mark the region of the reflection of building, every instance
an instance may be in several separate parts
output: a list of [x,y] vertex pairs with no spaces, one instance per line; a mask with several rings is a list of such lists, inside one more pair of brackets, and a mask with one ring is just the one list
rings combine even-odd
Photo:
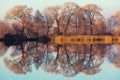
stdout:
[[109,35],[103,36],[90,36],[86,35],[88,36],[84,35],[79,35],[81,36],[68,36],[70,37],[66,36],[57,36],[54,38],[54,42],[57,44],[62,44],[60,45],[65,44],[116,44],[120,43],[120,36],[107,36]]

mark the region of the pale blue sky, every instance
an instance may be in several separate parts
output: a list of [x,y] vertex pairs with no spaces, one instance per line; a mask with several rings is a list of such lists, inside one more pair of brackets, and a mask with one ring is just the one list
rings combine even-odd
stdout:
[[[0,80],[120,80],[120,69],[114,68],[114,66],[106,61],[104,62],[106,63],[102,64],[102,67],[101,65],[102,71],[100,73],[93,76],[87,76],[83,74],[82,73],[77,75],[77,76],[70,78],[63,77],[62,75],[49,74],[45,74],[47,73],[41,70],[33,70],[33,72],[31,73],[26,74],[28,75],[16,75],[12,73],[12,72],[7,69],[6,68],[2,62],[2,60],[0,60]],[[103,11],[103,15],[106,17],[108,17],[118,10],[120,10],[120,0],[0,0],[0,19],[2,19],[2,21],[5,14],[8,10],[16,5],[21,4],[23,4],[28,5],[28,6],[33,8],[33,10],[37,10],[37,9],[41,10],[46,7],[50,5],[56,5],[63,4],[63,3],[68,1],[73,2],[75,2],[80,5],[83,6],[88,3],[94,3],[102,7]]]
[[8,10],[16,5],[21,4],[23,4],[28,5],[28,6],[33,8],[33,10],[39,9],[40,10],[41,10],[47,6],[52,5],[63,4],[63,3],[68,1],[73,2],[75,2],[80,5],[83,6],[88,3],[94,3],[102,7],[103,11],[103,14],[108,17],[110,15],[114,12],[118,10],[120,10],[119,4],[120,6],[120,0],[0,0],[0,19],[4,19],[3,18],[5,14]]

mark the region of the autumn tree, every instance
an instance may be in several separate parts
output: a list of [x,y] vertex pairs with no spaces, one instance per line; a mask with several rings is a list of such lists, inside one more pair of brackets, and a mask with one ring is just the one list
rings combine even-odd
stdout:
[[[97,5],[91,4],[84,7],[83,8],[78,6],[78,5],[74,3],[69,2],[62,5],[61,9],[57,6],[47,8],[47,12],[49,10],[52,12],[48,12],[52,17],[53,15],[53,19],[57,19],[56,18],[60,21],[59,24],[60,32],[62,32],[64,36],[70,36],[70,35],[74,30],[74,35],[79,35],[83,34],[92,35],[103,33],[102,34],[104,33],[103,28],[102,30],[100,29],[105,27],[104,20],[104,19],[101,13],[101,10]],[[83,57],[80,61],[84,60],[83,61],[82,63],[81,61],[82,66],[88,66],[86,69],[88,74],[94,74],[100,71],[101,70],[97,69],[100,65],[102,62],[103,57],[104,59],[104,53],[106,52],[102,52],[105,50],[103,50],[104,46],[98,45],[99,46],[95,45],[91,46],[92,45],[74,45],[64,44],[66,45],[62,45],[62,47],[58,46],[57,49],[57,53],[56,58],[55,60],[60,62],[61,64],[61,69],[64,69],[61,71],[66,71],[66,72],[60,72],[67,76],[71,76],[70,75],[66,70],[67,70],[66,66],[69,66],[68,68],[70,68],[69,64],[70,65],[74,65],[71,60],[72,60],[73,55],[77,55],[78,59],[81,55]],[[100,62],[99,66],[97,65],[93,67],[89,66],[92,65],[95,65],[91,62],[93,62],[94,57],[98,57],[98,61],[99,59],[101,63]],[[89,63],[87,65],[83,64],[86,58],[88,58],[87,62]],[[88,25],[85,25],[85,23],[88,23]],[[80,69],[81,72],[84,69]],[[88,28],[85,30],[86,27],[90,27]],[[75,75],[76,74],[71,74],[71,75]],[[56,24],[57,25],[58,25],[57,21]],[[59,12],[59,13],[56,12],[60,11]],[[58,14],[61,13],[60,15]],[[80,63],[79,61],[78,63]],[[76,73],[78,73],[77,71]],[[83,32],[80,32],[81,31]],[[75,66],[74,67],[75,69]]]
[[34,26],[34,30],[37,34],[37,37],[39,33],[39,36],[46,35],[47,33],[45,26],[46,26],[46,19],[45,18],[39,10],[37,10],[34,14],[34,24],[33,22]]
[[[94,4],[88,4],[84,6],[86,17],[88,19],[90,27],[91,27],[90,30],[91,34],[96,34],[96,32],[101,30],[98,30],[103,28],[104,29],[105,25],[103,25],[105,24],[101,25],[99,23],[104,22],[104,18],[102,14],[101,13],[102,9],[98,6]],[[100,26],[97,25],[99,24]],[[100,27],[102,28],[99,28]],[[101,33],[102,32],[100,32],[100,33]],[[96,31],[96,30],[97,30],[97,31]],[[103,31],[103,30],[102,30],[102,31]]]
[[[108,33],[113,36],[119,36],[120,33],[119,32],[120,23],[119,25],[120,17],[120,11],[115,12],[112,16],[111,16],[108,18],[107,23],[107,33]],[[111,62],[115,67],[119,68],[120,66],[119,57],[120,53],[119,52],[120,48],[119,50],[119,45],[117,44],[112,45],[108,46],[108,49],[106,53],[107,57],[110,63]]]
[[120,48],[120,45],[118,44],[114,44],[116,45],[112,45],[108,48],[106,56],[109,62],[111,62],[116,68],[120,68],[120,50],[119,52]]
[[120,23],[119,25],[120,17],[120,11],[118,11],[114,13],[107,21],[107,31],[113,35],[119,35],[120,34],[119,31],[119,27]]
[[[31,65],[34,65],[37,70],[40,66],[43,69],[47,72],[54,73],[60,73],[64,75],[65,76],[70,76],[68,77],[74,76],[81,72],[91,75],[98,73],[101,69],[99,68],[102,63],[103,63],[105,56],[106,50],[105,52],[106,46],[104,45],[94,45],[88,44],[86,45],[68,44],[59,45],[54,43],[54,37],[60,35],[62,35],[66,37],[68,36],[85,35],[103,35],[105,34],[104,30],[105,26],[104,18],[101,13],[101,8],[94,4],[89,4],[83,7],[80,6],[73,2],[67,2],[62,5],[58,6],[52,6],[45,8],[41,13],[38,9],[33,17],[32,13],[32,9],[27,7],[28,6],[20,5],[16,6],[9,11],[8,12],[5,17],[5,20],[8,20],[11,24],[15,32],[15,34],[19,34],[22,35],[22,39],[23,41],[23,36],[25,36],[25,38],[21,45],[15,46],[13,51],[10,55],[11,58],[6,57],[4,60],[6,66],[15,73],[22,74],[26,74],[26,73],[31,71]],[[70,40],[74,42],[74,38]],[[80,39],[76,40],[80,42]],[[93,39],[96,40],[100,40],[98,39]],[[92,39],[87,39],[90,40]],[[29,42],[32,41],[34,42]]]
[[9,10],[6,14],[4,20],[10,22],[12,26],[22,27],[20,28],[22,28],[21,33],[22,36],[25,32],[25,28],[29,28],[29,29],[33,26],[30,26],[31,23],[33,19],[32,18],[32,8],[30,8],[25,5],[18,5],[14,7]]
[[21,24],[23,26],[21,27],[26,27],[27,23],[28,22],[29,22],[31,18],[32,8],[29,8],[25,5],[18,5],[14,7],[9,10],[6,15],[4,19],[10,22],[17,22]]
[[26,74],[26,72],[31,72],[31,68],[29,63],[25,64],[25,60],[23,63],[19,58],[17,59],[11,60],[8,58],[4,58],[4,60],[5,66],[13,72],[17,74]]

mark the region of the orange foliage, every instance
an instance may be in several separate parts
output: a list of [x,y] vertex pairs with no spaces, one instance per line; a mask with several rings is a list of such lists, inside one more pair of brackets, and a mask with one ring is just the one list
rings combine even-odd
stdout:
[[[25,74],[25,72],[23,72],[22,67],[20,68],[19,66],[21,65],[17,66],[17,64],[16,65],[11,62],[8,58],[5,57],[4,59],[4,63],[7,68],[10,69],[12,72],[14,72],[15,74]],[[18,68],[19,67],[19,68]]]
[[[112,30],[112,34],[115,35],[120,35],[120,22],[119,24],[120,20],[120,11],[118,11],[114,13],[110,18],[111,19],[113,24],[114,24],[114,26],[110,25],[112,28],[113,26]],[[113,21],[112,19],[113,17]]]

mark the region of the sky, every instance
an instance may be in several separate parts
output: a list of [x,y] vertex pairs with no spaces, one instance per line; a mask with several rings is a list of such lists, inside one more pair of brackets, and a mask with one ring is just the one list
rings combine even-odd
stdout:
[[99,5],[103,10],[103,15],[106,17],[108,17],[118,10],[120,10],[119,4],[120,6],[120,0],[0,0],[0,19],[4,20],[3,19],[5,15],[8,10],[16,5],[20,4],[25,5],[26,5],[33,8],[33,11],[38,10],[36,9],[42,10],[46,7],[48,6],[55,5],[59,5],[64,3],[65,2],[69,2],[67,1],[71,2],[75,2],[81,6],[83,6],[89,3],[93,3]]
[[[44,71],[40,69],[38,70],[33,70],[32,72],[25,75],[17,75],[13,73],[5,67],[2,61],[2,59],[0,59],[0,80],[120,80],[120,69],[115,68],[115,67],[106,60],[105,61],[102,65],[102,67],[101,65],[102,70],[101,72],[95,75],[89,76],[87,76],[81,73],[77,75],[74,77],[72,77],[68,78],[63,76],[59,74],[53,74],[47,73]],[[119,10],[120,10],[120,0],[0,0],[0,20],[3,20],[5,15],[8,10],[16,5],[20,4],[25,5],[26,5],[33,8],[33,12],[38,9],[41,11],[46,7],[48,6],[55,5],[59,5],[69,1],[70,2],[75,2],[81,6],[83,6],[89,3],[93,3],[99,5],[103,10],[103,15],[107,18],[113,14],[115,12]]]

